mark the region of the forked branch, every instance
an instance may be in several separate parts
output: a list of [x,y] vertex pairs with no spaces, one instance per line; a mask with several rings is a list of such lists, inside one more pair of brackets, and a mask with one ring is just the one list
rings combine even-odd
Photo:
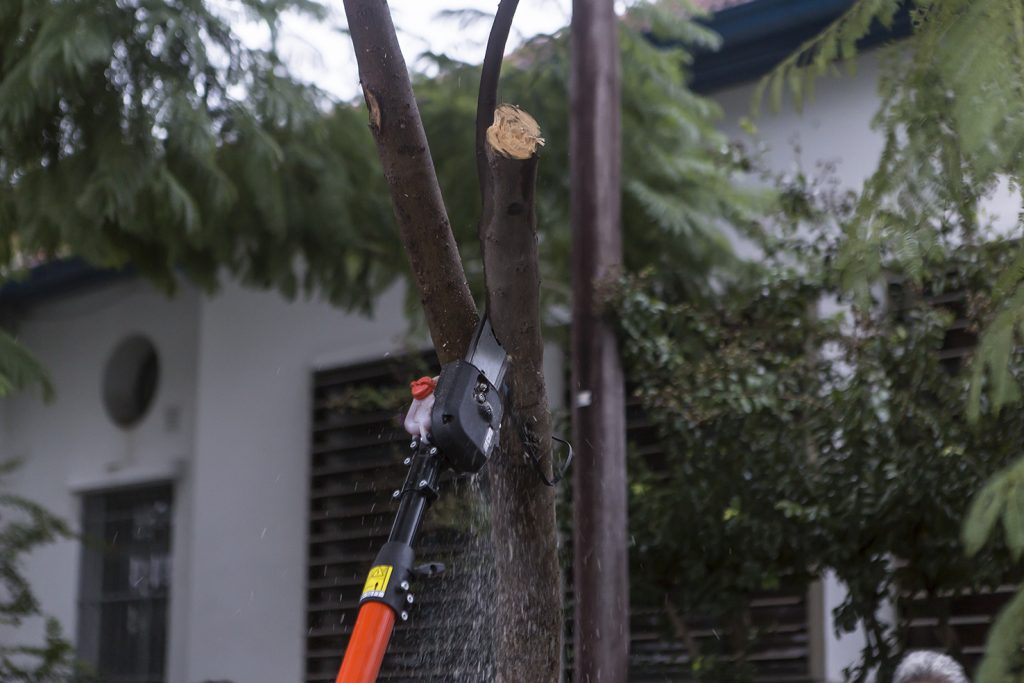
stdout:
[[477,313],[443,201],[422,122],[387,3],[382,0],[345,0],[344,4],[357,61],[371,128],[389,187],[404,249],[408,257],[437,355],[442,364],[464,356],[476,325]]

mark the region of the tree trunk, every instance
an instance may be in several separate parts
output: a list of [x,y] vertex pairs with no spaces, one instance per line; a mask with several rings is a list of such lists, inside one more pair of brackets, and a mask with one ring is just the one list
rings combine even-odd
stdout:
[[525,454],[528,450],[550,467],[551,425],[542,366],[543,348],[540,319],[540,277],[534,201],[539,131],[531,116],[509,105],[502,105],[494,112],[494,123],[487,131],[486,155],[489,193],[484,199],[481,234],[489,313],[496,336],[511,356],[511,405],[502,435],[502,447],[488,465],[492,484],[493,537],[497,556],[497,680],[512,683],[524,681],[556,683],[560,677],[562,583],[558,563],[554,489],[545,487]]
[[384,0],[345,0],[344,4],[369,114],[369,121],[388,184],[404,249],[408,257],[437,355],[442,364],[464,356],[477,323],[477,313],[446,211],[404,58],[400,49],[388,6]]
[[[489,465],[497,574],[496,679],[510,683],[554,683],[560,679],[561,581],[558,563],[553,489],[545,488],[525,456],[527,447],[549,467],[551,427],[543,375],[539,296],[539,258],[535,224],[534,197],[539,131],[515,126],[532,119],[518,110],[498,108],[508,114],[512,129],[496,130],[478,157],[484,212],[480,227],[492,327],[512,358],[510,381],[512,393],[500,450]],[[447,217],[407,71],[385,0],[344,0],[373,134],[388,182],[404,248],[408,256],[440,362],[444,363],[464,355],[478,317]],[[495,114],[496,90],[504,44],[517,1],[502,0],[488,45],[481,87],[482,121]]]

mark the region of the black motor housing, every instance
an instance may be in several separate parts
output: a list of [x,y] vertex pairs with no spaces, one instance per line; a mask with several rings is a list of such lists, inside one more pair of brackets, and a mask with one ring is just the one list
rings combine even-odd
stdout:
[[431,440],[438,448],[445,464],[458,474],[470,474],[478,472],[487,461],[498,443],[503,412],[503,388],[496,388],[478,368],[466,360],[457,360],[443,366],[435,390],[435,401],[431,415]]

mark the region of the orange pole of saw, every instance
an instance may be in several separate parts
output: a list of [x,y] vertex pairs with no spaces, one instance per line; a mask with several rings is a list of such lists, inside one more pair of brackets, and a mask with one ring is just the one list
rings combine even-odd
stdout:
[[335,683],[375,683],[378,675],[396,619],[395,612],[388,605],[378,602],[366,602],[360,608],[351,638],[347,647],[346,654]]

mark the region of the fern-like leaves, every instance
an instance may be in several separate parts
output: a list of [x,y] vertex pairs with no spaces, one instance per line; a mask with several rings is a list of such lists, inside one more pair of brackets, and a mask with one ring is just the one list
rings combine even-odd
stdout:
[[0,398],[37,384],[42,390],[45,399],[52,398],[54,390],[45,370],[40,363],[8,334],[0,329]]
[[901,0],[859,0],[822,32],[802,45],[759,82],[754,94],[755,114],[766,95],[770,95],[772,107],[781,108],[787,88],[797,108],[801,108],[804,102],[813,97],[815,80],[824,75],[836,72],[836,62],[843,62],[851,71],[858,53],[857,44],[869,31],[876,21],[886,28],[891,27],[893,19],[901,4]]

